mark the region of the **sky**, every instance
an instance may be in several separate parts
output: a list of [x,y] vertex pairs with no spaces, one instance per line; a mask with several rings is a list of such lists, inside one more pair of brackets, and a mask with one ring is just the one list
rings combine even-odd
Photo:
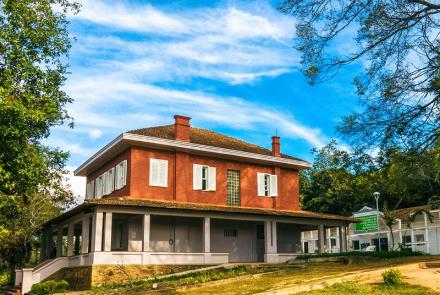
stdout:
[[[48,145],[69,151],[68,169],[72,171],[119,134],[127,130],[173,123],[174,114],[190,116],[192,126],[209,129],[268,148],[271,146],[271,136],[278,134],[281,138],[281,151],[312,162],[311,149],[321,147],[337,136],[335,127],[343,117],[357,108],[357,102],[352,81],[356,66],[343,70],[335,78],[317,86],[309,86],[300,71],[300,55],[293,47],[295,19],[280,13],[276,8],[278,1],[265,0],[241,1],[127,1],[81,0],[82,8],[79,14],[70,16],[70,33],[74,39],[69,59],[70,72],[64,89],[75,101],[66,108],[76,124],[73,129],[63,126],[54,128],[47,141]],[[85,179],[71,174],[69,180],[75,195],[83,196],[85,192]],[[351,48],[349,43],[341,41],[335,44],[335,51],[345,52]]]

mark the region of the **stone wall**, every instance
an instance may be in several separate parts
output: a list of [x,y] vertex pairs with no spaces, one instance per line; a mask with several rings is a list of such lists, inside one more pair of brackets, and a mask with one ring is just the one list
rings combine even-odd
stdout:
[[64,268],[52,275],[47,279],[61,280],[63,279],[69,282],[70,289],[75,291],[86,290],[99,285],[111,284],[131,280],[146,278],[150,278],[199,268],[207,266],[195,265],[128,265],[124,266],[120,265],[93,265],[95,266],[84,267]]

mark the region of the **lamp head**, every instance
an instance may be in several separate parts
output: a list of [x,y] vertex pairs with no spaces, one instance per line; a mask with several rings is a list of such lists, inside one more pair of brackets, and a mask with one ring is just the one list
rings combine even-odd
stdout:
[[375,199],[379,199],[380,195],[380,193],[378,192],[374,192],[373,195]]

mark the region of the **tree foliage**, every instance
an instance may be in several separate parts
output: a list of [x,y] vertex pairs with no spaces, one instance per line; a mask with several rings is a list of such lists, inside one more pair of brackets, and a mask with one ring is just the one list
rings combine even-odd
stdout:
[[375,201],[372,194],[376,191],[381,192],[380,202],[389,204],[392,209],[420,205],[426,205],[431,197],[440,194],[440,162],[438,156],[439,152],[437,147],[422,152],[391,149],[379,152],[376,156],[369,155],[360,150],[347,150],[339,149],[334,141],[319,150],[313,150],[314,158],[314,166],[301,174],[301,200],[303,209],[326,213],[349,215],[365,206],[375,207]]
[[295,45],[302,55],[303,70],[310,83],[318,83],[336,75],[342,67],[356,62],[365,65],[365,70],[354,79],[363,105],[363,111],[355,113],[345,118],[339,129],[354,144],[365,147],[378,146],[384,147],[397,146],[409,149],[424,149],[434,146],[440,135],[440,124],[438,118],[440,110],[440,5],[439,1],[419,0],[284,0],[280,6],[280,11],[294,16],[297,21]]
[[[31,234],[37,230],[43,219],[51,217],[58,210],[72,201],[72,195],[63,182],[66,173],[65,164],[68,154],[43,145],[41,141],[49,136],[51,127],[72,122],[66,111],[66,106],[72,99],[61,89],[66,78],[67,70],[66,58],[70,47],[70,39],[67,29],[68,22],[66,16],[68,11],[78,12],[79,5],[65,0],[0,0],[0,252],[4,258],[5,251],[15,251],[9,255],[17,254],[17,248],[25,249]],[[33,206],[46,205],[35,212]],[[37,211],[39,216],[34,216]]]

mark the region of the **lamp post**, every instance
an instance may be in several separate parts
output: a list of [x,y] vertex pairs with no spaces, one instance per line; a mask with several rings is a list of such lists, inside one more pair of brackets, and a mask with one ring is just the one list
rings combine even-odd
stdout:
[[378,248],[380,252],[381,250],[380,233],[379,213],[378,201],[380,196],[380,193],[378,192],[374,192],[373,195],[376,201],[376,205],[377,221],[378,240]]

